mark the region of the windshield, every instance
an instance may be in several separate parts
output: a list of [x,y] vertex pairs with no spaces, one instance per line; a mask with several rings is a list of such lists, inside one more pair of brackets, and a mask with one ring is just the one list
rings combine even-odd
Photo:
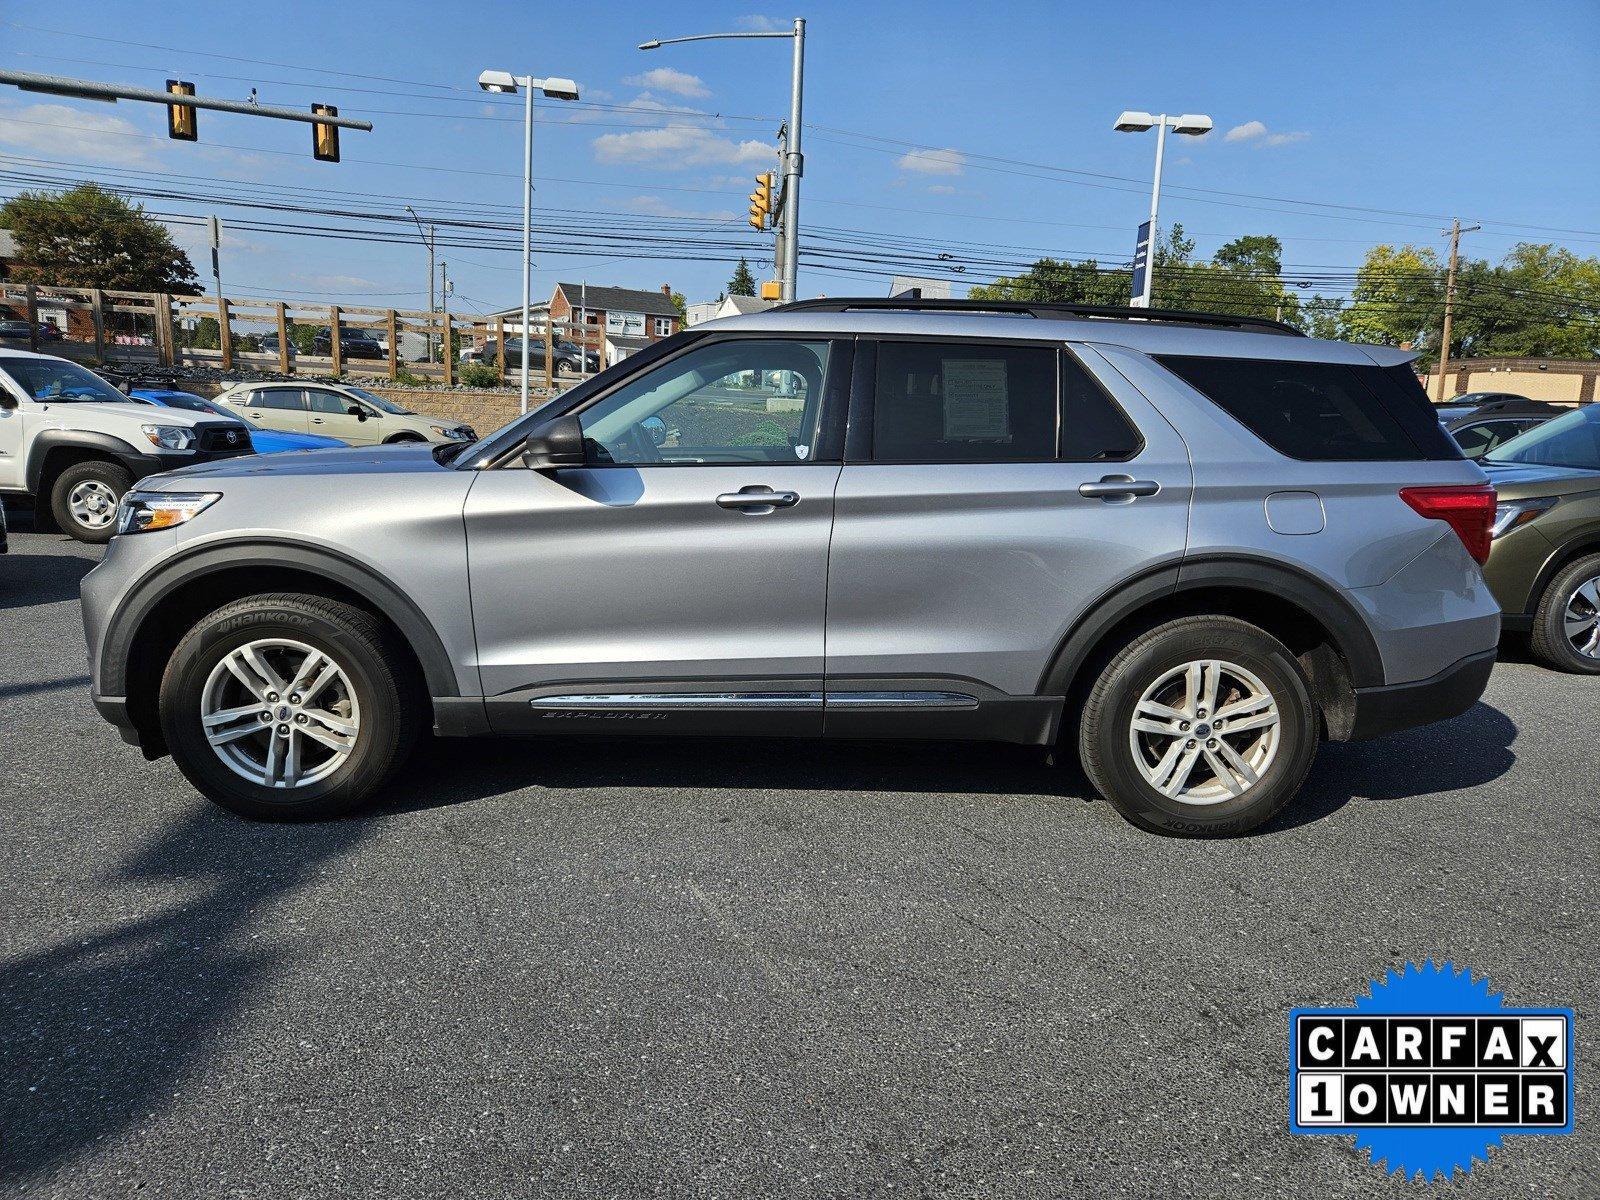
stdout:
[[1600,406],[1591,406],[1568,413],[1539,425],[1501,445],[1483,460],[1488,463],[1555,466],[1600,471]]
[[232,416],[225,409],[197,395],[183,392],[173,392],[162,395],[160,402],[168,407],[221,416]]
[[374,393],[359,387],[346,385],[344,390],[353,394],[382,411],[394,415],[414,415],[412,411],[396,404]]
[[128,397],[91,372],[76,364],[60,360],[8,358],[0,361],[0,369],[22,388],[27,395],[38,401],[54,403],[76,402],[129,404]]

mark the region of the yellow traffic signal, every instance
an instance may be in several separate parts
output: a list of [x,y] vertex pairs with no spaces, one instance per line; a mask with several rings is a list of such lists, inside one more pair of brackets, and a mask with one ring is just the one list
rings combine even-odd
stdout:
[[[320,122],[313,125],[313,139],[314,159],[321,161],[340,162],[339,137],[339,126]],[[339,114],[336,106],[312,104],[312,114],[335,117]]]
[[774,177],[771,172],[756,175],[756,190],[750,194],[749,223],[753,228],[760,230],[766,228],[768,218],[772,210],[772,192]]
[[[197,141],[197,111],[194,107],[169,104],[167,108],[169,138],[180,140]],[[196,94],[195,84],[189,82],[169,79],[166,82],[166,92],[177,95],[192,96]]]

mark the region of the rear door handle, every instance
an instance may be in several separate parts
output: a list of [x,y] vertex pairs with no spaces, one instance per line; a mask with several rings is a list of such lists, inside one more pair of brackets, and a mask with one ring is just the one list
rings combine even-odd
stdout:
[[1136,480],[1126,475],[1109,475],[1096,482],[1084,483],[1078,489],[1080,495],[1086,498],[1097,498],[1105,500],[1115,500],[1154,495],[1161,489],[1158,481]]
[[747,511],[760,510],[770,511],[777,508],[795,506],[801,498],[795,491],[774,491],[764,486],[754,485],[736,492],[724,493],[716,497],[717,505],[726,509],[735,509]]

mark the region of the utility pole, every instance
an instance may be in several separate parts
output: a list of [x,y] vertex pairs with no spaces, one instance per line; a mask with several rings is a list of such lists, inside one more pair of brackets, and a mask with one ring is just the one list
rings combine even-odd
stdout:
[[[444,317],[448,318],[448,299],[452,289],[448,276],[448,262],[441,260],[439,266],[440,281],[439,292],[440,309]],[[441,352],[442,357],[448,357],[453,350],[446,339]],[[447,328],[447,322],[444,323]]]
[[432,363],[434,342],[433,327],[433,319],[436,315],[434,292],[435,264],[434,259],[435,250],[434,225],[430,223],[425,232],[416,211],[408,203],[404,208],[413,218],[421,238],[428,250],[428,287],[430,324],[427,336],[427,348],[428,360]]
[[1474,225],[1463,228],[1458,218],[1453,220],[1449,233],[1450,245],[1446,289],[1444,303],[1440,351],[1435,382],[1435,402],[1442,402],[1444,397],[1445,379],[1449,363],[1460,236],[1463,232],[1472,232],[1481,229],[1481,225]]
[[220,257],[221,227],[219,218],[213,215],[207,218],[208,237],[211,255],[216,295],[220,298],[223,294],[220,276]]

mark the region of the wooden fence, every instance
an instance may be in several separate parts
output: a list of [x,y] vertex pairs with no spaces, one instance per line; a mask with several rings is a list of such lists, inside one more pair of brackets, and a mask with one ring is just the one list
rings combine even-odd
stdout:
[[[67,289],[0,283],[0,316],[13,315],[30,323],[29,349],[110,364],[147,364],[176,368],[198,366],[284,375],[361,376],[399,381],[411,376],[449,386],[457,382],[464,364],[459,356],[462,349],[477,351],[502,381],[515,376],[521,364],[506,355],[507,318],[337,305],[255,297],[187,296],[92,289]],[[553,336],[535,316],[531,336],[543,340],[543,362],[536,346],[530,368],[547,388],[565,369],[555,357],[553,342],[569,342],[598,357],[604,354],[603,336],[598,326],[556,321]],[[348,331],[360,329],[374,336],[348,338]],[[519,322],[512,322],[509,336],[517,338]],[[23,345],[21,338],[0,344]]]

